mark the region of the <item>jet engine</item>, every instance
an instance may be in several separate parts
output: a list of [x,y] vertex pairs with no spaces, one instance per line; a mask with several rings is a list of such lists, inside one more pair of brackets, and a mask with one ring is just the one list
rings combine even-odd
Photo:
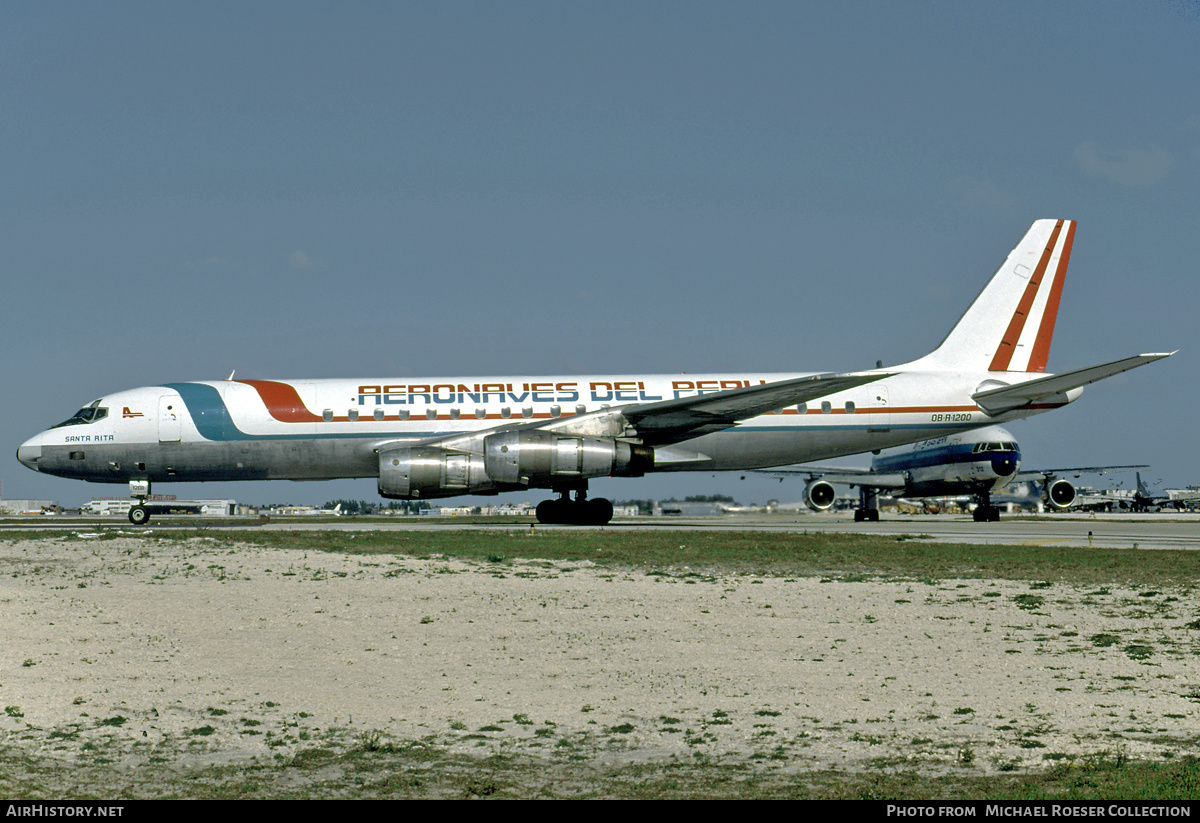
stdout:
[[832,507],[836,498],[836,492],[833,485],[823,480],[813,480],[807,484],[804,491],[803,500],[806,506],[815,511],[825,511]]
[[1072,483],[1063,479],[1057,479],[1045,486],[1042,497],[1045,503],[1053,508],[1061,510],[1070,507],[1076,499],[1076,490]]
[[379,452],[378,494],[386,498],[421,499],[469,494],[492,493],[498,491],[486,472],[482,455],[466,452],[457,452],[435,447],[404,447]]
[[489,494],[532,487],[554,488],[601,476],[641,476],[654,466],[653,448],[608,438],[561,435],[536,429],[500,432],[483,438],[483,453],[450,450],[434,446],[393,448],[380,452],[378,490],[384,498],[423,499],[471,494]]
[[484,438],[484,460],[487,473],[495,482],[524,486],[547,487],[569,480],[606,476],[638,477],[653,468],[654,458],[653,448],[608,438],[569,436],[534,429],[499,432]]

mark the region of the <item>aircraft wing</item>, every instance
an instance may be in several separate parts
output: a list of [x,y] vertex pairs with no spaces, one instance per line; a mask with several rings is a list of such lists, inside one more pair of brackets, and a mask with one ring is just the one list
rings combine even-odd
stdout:
[[1009,386],[988,389],[974,393],[973,398],[981,409],[989,415],[995,415],[1020,408],[1087,385],[1145,364],[1171,356],[1176,352],[1143,354],[1107,363],[1041,378]]
[[802,464],[794,466],[754,470],[759,473],[782,477],[798,475],[805,476],[811,479],[819,479],[830,483],[888,490],[903,489],[907,484],[907,479],[903,473],[893,472],[877,472],[871,469],[807,465]]
[[1014,483],[1032,480],[1042,482],[1051,477],[1070,474],[1075,475],[1094,473],[1102,475],[1111,471],[1134,470],[1149,468],[1149,465],[1126,465],[1124,466],[1102,466],[1061,468],[1042,470],[1023,470],[1018,472],[1010,482]]
[[623,407],[619,409],[647,445],[666,445],[730,427],[743,420],[793,405],[806,402],[892,376],[888,373],[859,373],[837,374],[829,373],[693,396]]
[[[666,446],[736,425],[740,421],[890,377],[891,373],[828,373],[668,400],[608,407],[580,415],[540,421],[515,420],[481,431],[428,439],[415,444],[410,441],[404,444],[468,450],[477,447],[482,438],[504,431],[519,429],[542,429],[556,433],[604,437],[639,438],[646,446]],[[375,443],[375,450],[388,447],[389,443]]]

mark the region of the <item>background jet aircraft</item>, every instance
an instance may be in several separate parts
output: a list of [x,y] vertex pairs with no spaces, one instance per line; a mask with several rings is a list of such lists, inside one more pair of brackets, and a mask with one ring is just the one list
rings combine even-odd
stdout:
[[1194,488],[1170,490],[1160,493],[1153,492],[1145,483],[1138,472],[1136,476],[1136,488],[1130,489],[1089,490],[1080,494],[1080,505],[1088,509],[1109,511],[1118,510],[1126,510],[1136,512],[1160,511],[1164,509],[1184,510],[1200,504],[1200,491]]
[[836,497],[834,483],[859,488],[860,506],[855,513],[855,521],[874,521],[879,519],[877,496],[881,493],[900,498],[969,498],[975,501],[974,518],[978,522],[999,520],[999,509],[991,503],[991,495],[1015,482],[1030,481],[1038,484],[1043,502],[1055,509],[1069,508],[1076,499],[1075,485],[1059,475],[1106,472],[1114,470],[1146,468],[1142,466],[1086,467],[1020,471],[1021,452],[1018,443],[1010,432],[998,425],[924,441],[875,456],[869,469],[809,466],[789,467],[762,471],[782,477],[800,475],[808,478],[803,497],[806,506],[819,512],[833,507]]
[[[585,376],[335,380],[239,380],[170,383],[106,395],[18,447],[18,460],[36,471],[97,482],[128,483],[134,497],[148,496],[152,482],[375,477],[382,497],[411,500],[545,488],[561,495],[538,505],[538,520],[551,523],[603,524],[613,516],[609,500],[587,500],[588,479],[666,471],[737,471],[825,459],[925,440],[1042,413],[1075,401],[1086,385],[1170,355],[1144,354],[1055,375],[1044,373],[1076,225],[1072,220],[1036,220],[939,347],[924,357],[896,367],[847,373]],[[129,511],[132,522],[146,523],[150,511],[140,504]]]

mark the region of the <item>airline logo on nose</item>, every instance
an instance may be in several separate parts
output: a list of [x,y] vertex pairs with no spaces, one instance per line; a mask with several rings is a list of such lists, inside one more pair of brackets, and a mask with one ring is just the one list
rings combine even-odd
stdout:
[[129,407],[123,407],[122,418],[133,418],[144,417],[144,413],[131,411]]

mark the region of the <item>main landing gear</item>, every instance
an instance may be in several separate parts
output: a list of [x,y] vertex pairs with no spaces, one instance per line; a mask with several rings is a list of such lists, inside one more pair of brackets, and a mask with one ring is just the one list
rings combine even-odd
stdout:
[[869,487],[859,486],[860,500],[860,504],[854,513],[854,518],[855,522],[875,522],[879,521],[879,513],[877,501],[877,490]]
[[[572,488],[567,487],[554,490],[561,494],[561,498],[544,500],[535,508],[538,523],[558,525],[606,525],[612,519],[613,509],[612,502],[604,498],[588,499],[585,485]],[[575,490],[575,499],[570,499],[569,494],[571,490]]]

